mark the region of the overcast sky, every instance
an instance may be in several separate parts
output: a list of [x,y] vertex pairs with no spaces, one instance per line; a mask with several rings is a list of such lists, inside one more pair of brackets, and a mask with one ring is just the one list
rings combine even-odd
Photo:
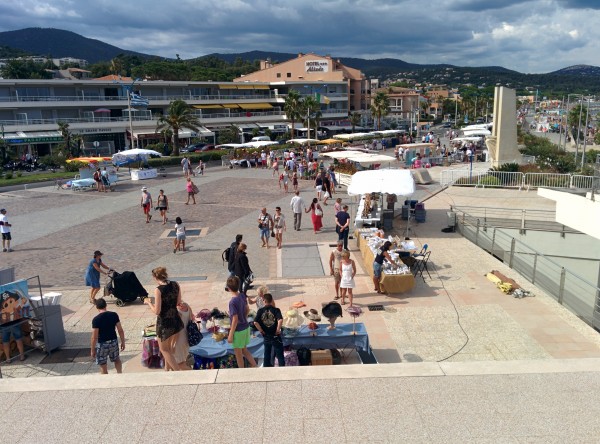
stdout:
[[136,0],[46,0],[0,0],[0,32],[31,27],[52,27],[72,31],[125,49],[168,57],[192,58],[215,52],[229,53],[259,50],[286,52],[312,52],[340,57],[359,57],[371,59],[385,57],[399,58],[411,63],[447,63],[462,66],[484,66],[497,65],[527,73],[542,73],[577,64],[600,65],[600,26],[600,0],[395,0]]

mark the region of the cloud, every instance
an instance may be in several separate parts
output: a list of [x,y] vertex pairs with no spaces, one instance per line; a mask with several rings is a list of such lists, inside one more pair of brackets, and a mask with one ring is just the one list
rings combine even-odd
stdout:
[[595,44],[600,38],[600,32],[594,24],[600,22],[600,2],[577,0],[433,0],[426,6],[413,0],[294,0],[222,0],[218,2],[206,0],[146,0],[142,3],[119,0],[96,0],[92,2],[69,0],[17,0],[0,4],[0,30],[9,30],[35,26],[65,29],[126,49],[168,57],[180,54],[182,58],[192,58],[215,52],[240,52],[259,50],[293,53],[310,51],[341,57],[360,57],[369,58],[392,57],[415,63],[448,63],[463,66],[499,65],[525,72],[545,72],[578,63],[597,64]]

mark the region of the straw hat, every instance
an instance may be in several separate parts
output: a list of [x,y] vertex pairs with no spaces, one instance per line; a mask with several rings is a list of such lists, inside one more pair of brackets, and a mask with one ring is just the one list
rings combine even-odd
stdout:
[[298,328],[302,325],[304,321],[302,317],[301,317],[296,309],[291,309],[286,312],[284,318],[283,316],[283,321],[282,326],[288,328]]
[[316,309],[311,309],[307,311],[304,311],[304,315],[308,320],[316,322],[320,322],[321,321],[321,317]]

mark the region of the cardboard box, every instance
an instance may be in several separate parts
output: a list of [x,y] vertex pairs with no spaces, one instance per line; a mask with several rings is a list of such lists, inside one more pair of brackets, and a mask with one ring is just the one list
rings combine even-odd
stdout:
[[311,365],[317,366],[324,365],[333,365],[332,355],[330,350],[312,350],[311,353]]

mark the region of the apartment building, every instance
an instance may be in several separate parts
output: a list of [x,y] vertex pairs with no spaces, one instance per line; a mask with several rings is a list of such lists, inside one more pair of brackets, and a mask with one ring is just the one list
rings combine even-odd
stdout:
[[[219,131],[231,125],[237,125],[243,132],[250,133],[255,129],[261,130],[286,131],[289,124],[283,109],[285,98],[291,85],[279,82],[238,81],[232,82],[142,81],[135,83],[126,79],[108,79],[98,80],[20,80],[0,79],[0,135],[18,155],[28,152],[40,155],[49,154],[62,141],[57,122],[68,122],[72,133],[82,137],[85,147],[100,154],[110,154],[131,146],[143,146],[163,139],[156,132],[158,116],[167,113],[170,102],[176,99],[186,100],[203,126],[198,134],[184,129],[179,134],[180,139],[204,138],[209,141],[216,140]],[[326,87],[330,102],[322,117],[332,120],[347,118],[349,110],[349,81],[328,80]],[[324,85],[312,80],[295,80],[293,87],[307,94],[315,93]],[[127,86],[148,101],[147,107],[128,107]]]

